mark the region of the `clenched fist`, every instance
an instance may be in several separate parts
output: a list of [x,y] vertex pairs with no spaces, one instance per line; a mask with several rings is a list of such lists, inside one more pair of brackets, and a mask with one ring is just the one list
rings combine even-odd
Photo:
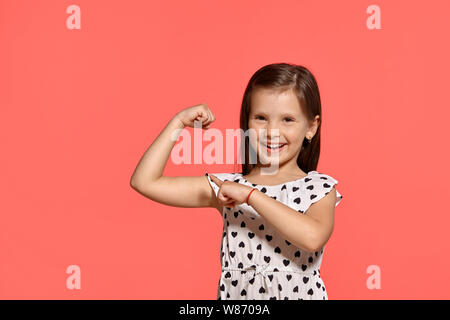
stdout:
[[194,127],[194,121],[202,121],[202,129],[209,129],[211,122],[215,121],[215,116],[206,104],[202,103],[203,104],[196,105],[185,109],[177,113],[175,116],[183,125],[185,127]]

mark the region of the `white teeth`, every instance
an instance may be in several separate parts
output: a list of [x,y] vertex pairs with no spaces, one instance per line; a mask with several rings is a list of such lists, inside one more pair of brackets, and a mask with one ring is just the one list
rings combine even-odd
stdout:
[[265,145],[268,147],[272,149],[280,148],[281,147],[285,145],[283,144],[280,144],[276,145]]

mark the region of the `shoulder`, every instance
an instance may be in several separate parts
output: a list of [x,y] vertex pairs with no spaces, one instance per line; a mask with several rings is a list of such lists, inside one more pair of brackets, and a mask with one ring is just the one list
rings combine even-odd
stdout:
[[311,183],[311,184],[324,183],[332,183],[333,185],[338,184],[338,180],[332,176],[321,172],[315,171],[311,171],[305,180],[305,182],[313,181]]
[[305,187],[305,191],[310,202],[312,204],[318,201],[324,197],[330,192],[334,189],[336,192],[336,207],[343,197],[337,190],[336,187],[338,184],[338,180],[334,177],[330,175],[321,172],[313,171],[304,179]]

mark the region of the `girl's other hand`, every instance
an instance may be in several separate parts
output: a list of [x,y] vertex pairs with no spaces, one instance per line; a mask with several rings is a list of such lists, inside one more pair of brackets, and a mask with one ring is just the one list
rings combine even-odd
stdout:
[[217,195],[218,203],[222,206],[233,208],[237,205],[239,205],[245,202],[247,197],[249,193],[253,188],[231,181],[223,181],[211,174],[210,175],[211,180],[220,188]]
[[209,129],[211,122],[215,121],[215,116],[206,104],[202,102],[202,104],[197,105],[184,109],[176,114],[175,117],[186,127],[194,127],[194,121],[202,121],[202,129]]

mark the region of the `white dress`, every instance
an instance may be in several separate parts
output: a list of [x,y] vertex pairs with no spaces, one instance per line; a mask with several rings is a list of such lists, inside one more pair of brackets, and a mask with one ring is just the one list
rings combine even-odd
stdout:
[[[250,206],[244,203],[233,208],[223,208],[223,233],[220,252],[222,271],[218,285],[217,300],[231,299],[236,300],[267,300],[271,299],[300,300],[328,300],[326,289],[320,275],[320,267],[325,246],[315,252],[305,251],[287,241]],[[331,176],[314,171],[310,171],[306,177],[274,186],[253,184],[246,180],[241,173],[212,173],[223,181],[232,181],[253,187],[273,198],[285,204],[302,214],[314,203],[319,201],[339,182]],[[205,173],[217,196],[219,188]],[[337,194],[336,207],[342,198],[342,196],[336,189]]]

